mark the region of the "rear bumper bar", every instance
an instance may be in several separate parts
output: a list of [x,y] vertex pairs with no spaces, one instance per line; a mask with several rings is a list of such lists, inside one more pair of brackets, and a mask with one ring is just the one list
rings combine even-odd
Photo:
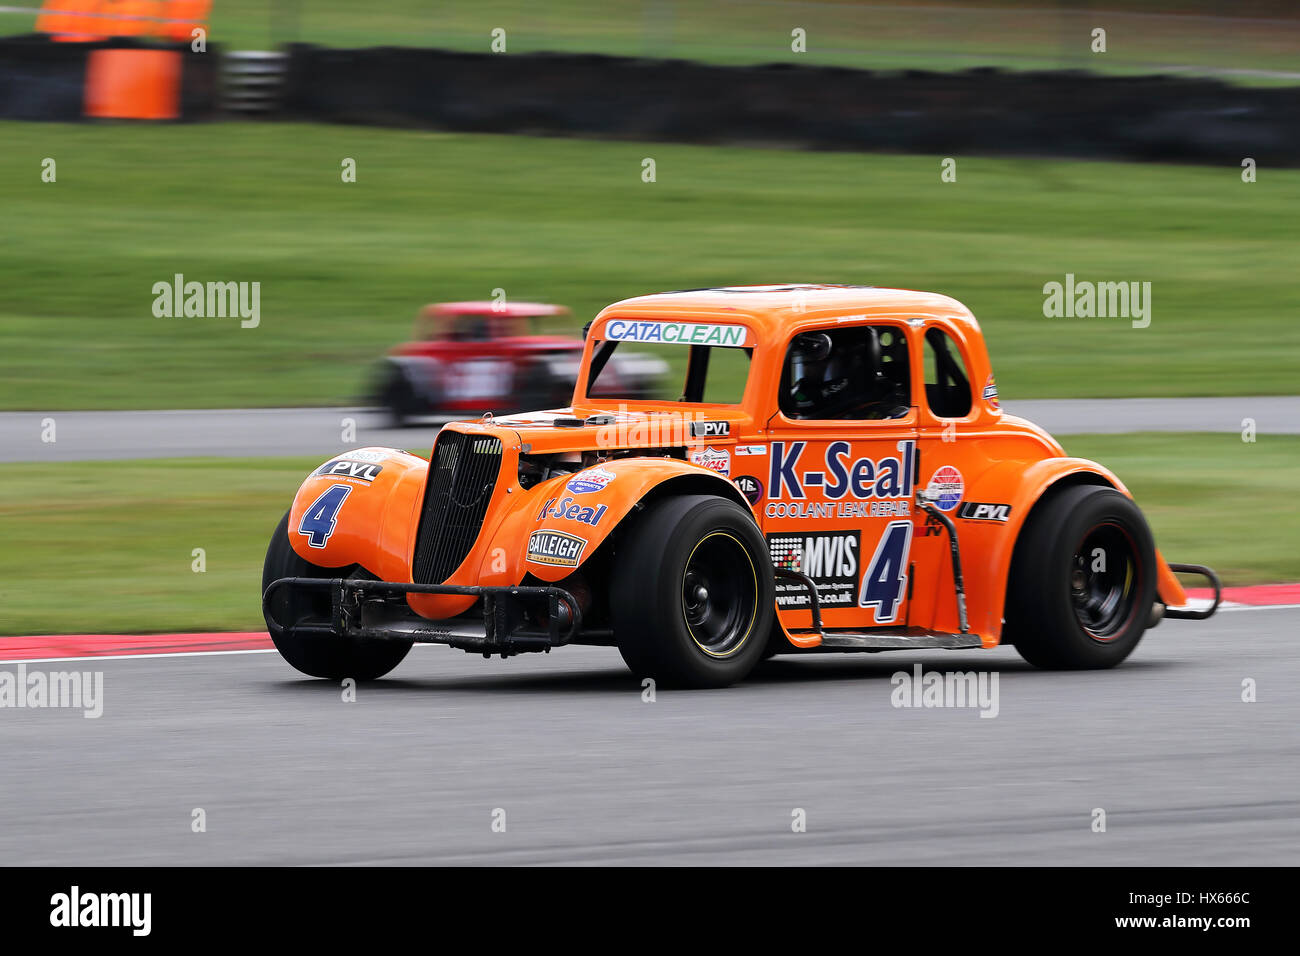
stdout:
[[[295,635],[329,635],[363,639],[387,639],[444,644],[489,655],[500,653],[504,656],[527,651],[542,651],[571,642],[583,628],[579,602],[570,592],[558,587],[520,586],[491,587],[417,584],[359,579],[290,577],[274,580],[263,594],[263,613],[272,638],[284,636],[290,625],[274,619],[273,598],[282,588],[328,590],[331,602],[330,622],[312,620],[291,625]],[[410,609],[403,596],[412,593],[481,597],[482,617],[456,617],[445,621],[422,618]]]
[[1213,588],[1215,595],[1210,606],[1206,608],[1178,607],[1167,607],[1162,616],[1169,619],[1203,620],[1213,616],[1221,602],[1222,590],[1221,583],[1216,573],[1207,566],[1188,564],[1171,564],[1167,566],[1174,572],[1180,574],[1197,574],[1207,579]]

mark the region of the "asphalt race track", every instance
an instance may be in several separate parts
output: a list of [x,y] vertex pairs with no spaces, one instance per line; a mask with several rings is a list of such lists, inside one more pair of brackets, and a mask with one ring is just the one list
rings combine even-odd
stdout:
[[[428,451],[438,426],[391,429],[380,412],[363,408],[274,408],[264,409],[89,412],[0,412],[0,462],[85,460],[208,456],[229,457],[332,454],[344,442],[343,431],[348,420],[355,424],[356,446],[375,445]],[[1253,418],[1260,434],[1300,434],[1300,396],[1261,397],[1013,401],[1005,403],[1007,410],[1037,423],[1054,435],[1109,432],[1164,431],[1241,432],[1243,418]],[[56,427],[55,442],[42,441],[44,420],[53,417]]]
[[[1148,634],[1128,664],[1109,672],[1051,673],[1030,669],[1010,650],[775,659],[744,684],[723,692],[661,692],[648,704],[613,650],[573,648],[501,662],[439,647],[417,647],[388,680],[359,687],[355,703],[344,703],[339,686],[301,678],[272,652],[26,664],[27,668],[103,670],[104,715],[86,720],[78,710],[1,709],[0,856],[7,864],[417,864],[430,863],[707,864],[1294,864],[1300,833],[1300,661],[1293,650],[1300,608],[1224,610],[1210,622],[1166,622]],[[985,720],[976,709],[902,709],[891,706],[891,675],[919,661],[926,670],[997,670],[999,715]],[[791,832],[793,809],[807,812],[807,833]],[[1241,702],[1245,678],[1257,681],[1258,701]],[[1106,810],[1106,833],[1092,832],[1093,808]],[[190,831],[195,807],[206,813],[206,833]],[[495,808],[506,810],[506,832],[492,832]]]

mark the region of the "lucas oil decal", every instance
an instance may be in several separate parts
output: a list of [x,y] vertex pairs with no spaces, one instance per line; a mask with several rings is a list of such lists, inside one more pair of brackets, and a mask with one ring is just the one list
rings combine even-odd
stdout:
[[724,449],[720,450],[709,447],[702,449],[692,449],[688,456],[689,462],[717,472],[723,475],[729,476],[730,472],[731,459],[730,452]]
[[[806,442],[773,442],[771,446],[768,491],[770,500],[765,509],[766,517],[843,517],[910,516],[910,499],[915,486],[915,440],[897,442],[898,454],[877,459],[867,456],[855,457],[851,443],[843,440],[829,443],[820,459],[805,454]],[[827,500],[806,502],[810,492]]]
[[557,498],[551,498],[546,501],[537,515],[536,520],[540,521],[545,518],[552,518],[572,520],[592,526],[597,525],[608,510],[608,506],[604,504],[595,507],[582,505],[576,502],[574,497],[567,496],[557,502]]
[[[820,607],[848,607],[857,604],[860,534],[857,530],[848,532],[814,532],[768,535],[767,540],[774,568],[803,572],[815,582]],[[803,608],[811,605],[807,590],[803,584],[778,577],[775,584],[777,606],[783,608]]]
[[616,474],[601,468],[592,468],[574,475],[566,484],[566,490],[578,494],[583,494],[601,491],[616,478]]
[[535,531],[530,535],[527,556],[527,560],[534,563],[553,566],[576,567],[587,543],[585,539],[562,532],[548,531]]
[[932,477],[927,488],[927,493],[937,498],[935,503],[939,509],[946,512],[954,509],[960,501],[964,493],[964,481],[960,472],[954,466],[946,465],[939,468]]

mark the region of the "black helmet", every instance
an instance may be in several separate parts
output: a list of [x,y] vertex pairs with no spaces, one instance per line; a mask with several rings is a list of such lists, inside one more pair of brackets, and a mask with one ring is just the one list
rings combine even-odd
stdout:
[[880,345],[874,328],[866,327],[860,330],[861,335],[842,336],[838,346],[833,347],[831,336],[824,332],[803,333],[793,340],[789,355],[788,408],[798,418],[831,418],[840,416],[865,398],[865,383],[876,375],[880,365]]

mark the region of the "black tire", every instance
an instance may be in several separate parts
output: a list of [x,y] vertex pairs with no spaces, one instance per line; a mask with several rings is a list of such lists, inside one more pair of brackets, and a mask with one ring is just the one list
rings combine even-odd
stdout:
[[572,402],[574,382],[554,377],[546,363],[538,362],[521,367],[516,378],[513,394],[509,400],[513,404],[506,412],[526,411],[530,412],[569,406]]
[[[385,675],[401,662],[412,646],[411,642],[386,639],[353,639],[332,635],[296,633],[292,625],[306,622],[329,623],[331,600],[327,591],[316,589],[293,592],[282,587],[273,598],[270,609],[276,621],[287,627],[280,637],[271,636],[276,648],[290,665],[309,676],[338,681],[349,677],[359,681],[373,680]],[[285,513],[274,534],[267,551],[262,582],[263,594],[272,581],[285,577],[344,578],[366,573],[356,566],[348,568],[321,568],[301,558],[291,547],[288,529],[289,513]]]
[[729,500],[711,496],[674,496],[652,502],[618,540],[611,585],[611,612],[616,642],[627,665],[638,678],[649,677],[667,685],[699,688],[728,686],[745,678],[763,656],[774,613],[774,586],[767,546],[749,511]]
[[423,408],[414,388],[401,371],[395,367],[390,367],[385,373],[384,383],[380,395],[380,404],[387,409],[390,427],[403,428],[409,425],[413,417],[429,410]]
[[1131,499],[1113,488],[1086,485],[1068,487],[1052,494],[1035,508],[1017,543],[1008,588],[1004,636],[1031,665],[1053,669],[1095,669],[1116,666],[1132,653],[1146,628],[1156,589],[1156,569],[1153,537],[1144,516]]

